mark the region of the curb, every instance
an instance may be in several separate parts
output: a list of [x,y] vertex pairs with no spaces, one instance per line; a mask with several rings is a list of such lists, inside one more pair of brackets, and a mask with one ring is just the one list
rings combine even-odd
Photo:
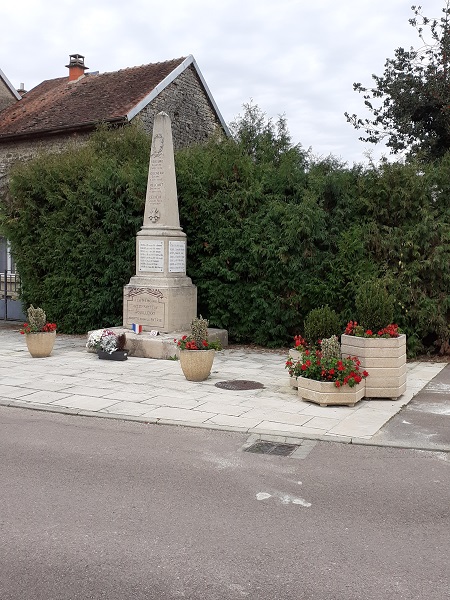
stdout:
[[223,426],[215,424],[199,423],[194,423],[186,421],[178,421],[166,419],[153,419],[136,416],[111,413],[102,413],[80,409],[60,407],[48,405],[40,405],[14,400],[0,398],[0,406],[26,409],[59,414],[72,415],[84,417],[93,417],[116,420],[136,422],[146,424],[176,426],[247,434],[256,437],[251,439],[294,444],[304,440],[317,441],[362,446],[369,446],[374,447],[450,453],[450,445],[425,445],[378,441],[355,438],[312,434],[301,436],[289,431],[285,432],[281,431],[276,433],[270,430],[255,430],[255,428],[249,428],[233,426]]

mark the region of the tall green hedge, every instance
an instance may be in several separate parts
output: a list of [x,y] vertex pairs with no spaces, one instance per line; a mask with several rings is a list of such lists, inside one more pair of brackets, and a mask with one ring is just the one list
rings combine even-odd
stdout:
[[62,154],[44,155],[15,169],[11,176],[10,194],[0,214],[0,226],[11,242],[11,247],[22,279],[24,304],[44,307],[48,319],[57,322],[59,331],[70,333],[83,333],[90,328],[121,324],[123,286],[134,272],[135,235],[142,223],[150,144],[146,135],[132,126],[118,131],[99,130],[85,147],[72,148]]
[[[450,155],[429,166],[398,163],[349,167],[333,158],[315,160],[310,153],[291,143],[284,119],[268,122],[258,108],[250,105],[232,127],[233,137],[180,151],[175,157],[181,222],[188,239],[188,274],[198,287],[199,312],[209,318],[211,325],[228,328],[232,340],[274,346],[288,344],[295,333],[302,333],[303,323],[310,310],[326,304],[340,315],[342,327],[355,316],[355,296],[364,280],[381,280],[395,299],[395,320],[407,332],[410,353],[426,350],[449,351],[450,285]],[[134,127],[115,131],[99,130],[87,146],[58,155],[41,157],[12,173],[10,195],[0,212],[0,227],[10,240],[23,281],[23,301],[42,306],[63,332],[82,332],[90,328],[121,323],[123,286],[134,272],[135,235],[142,223],[150,140]]]

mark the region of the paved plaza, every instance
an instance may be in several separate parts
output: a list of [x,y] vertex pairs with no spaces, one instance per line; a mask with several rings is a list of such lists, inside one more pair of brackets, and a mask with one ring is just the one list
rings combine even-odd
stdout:
[[[299,399],[295,390],[289,384],[289,376],[284,367],[286,355],[282,353],[241,349],[227,349],[216,354],[211,376],[204,382],[190,382],[185,379],[178,361],[149,359],[130,357],[124,362],[99,360],[97,355],[86,351],[84,337],[58,335],[52,355],[44,359],[33,359],[28,353],[24,339],[15,328],[0,328],[0,404],[74,414],[136,420],[149,423],[170,424],[245,432],[262,436],[280,436],[286,439],[326,439],[357,443],[370,443],[374,435],[444,368],[446,363],[420,362],[408,362],[407,392],[397,400],[364,400],[352,407],[322,407]],[[231,380],[257,381],[265,386],[261,389],[232,391],[216,387],[216,383]]]

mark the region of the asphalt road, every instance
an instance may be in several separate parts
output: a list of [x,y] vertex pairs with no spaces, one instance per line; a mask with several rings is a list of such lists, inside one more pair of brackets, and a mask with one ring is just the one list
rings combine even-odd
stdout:
[[59,415],[0,407],[0,600],[163,600],[167,599],[214,600],[449,600],[450,504],[450,454],[318,442],[304,459],[242,452],[245,435]]
[[375,443],[380,442],[384,444],[401,444],[414,447],[424,447],[432,450],[433,447],[450,448],[450,363],[436,376],[371,439]]

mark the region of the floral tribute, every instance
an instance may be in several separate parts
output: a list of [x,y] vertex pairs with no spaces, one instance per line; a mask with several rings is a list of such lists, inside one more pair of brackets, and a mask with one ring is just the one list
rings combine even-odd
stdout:
[[338,388],[346,385],[353,387],[358,384],[370,374],[366,371],[360,371],[360,362],[357,357],[337,358],[339,357],[324,357],[321,349],[312,352],[308,349],[303,351],[302,360],[296,361],[289,357],[285,365],[288,370],[291,377],[302,377],[318,381],[331,382]]
[[122,350],[125,348],[126,340],[125,334],[117,334],[113,331],[109,329],[99,329],[101,330],[96,330],[91,333],[86,344],[87,349],[101,350],[109,354],[111,354],[117,350]]
[[384,328],[379,330],[378,332],[374,332],[369,329],[366,330],[360,325],[355,321],[349,321],[346,327],[345,334],[359,337],[372,338],[397,338],[401,334],[401,330],[399,328],[397,324],[390,324]]

